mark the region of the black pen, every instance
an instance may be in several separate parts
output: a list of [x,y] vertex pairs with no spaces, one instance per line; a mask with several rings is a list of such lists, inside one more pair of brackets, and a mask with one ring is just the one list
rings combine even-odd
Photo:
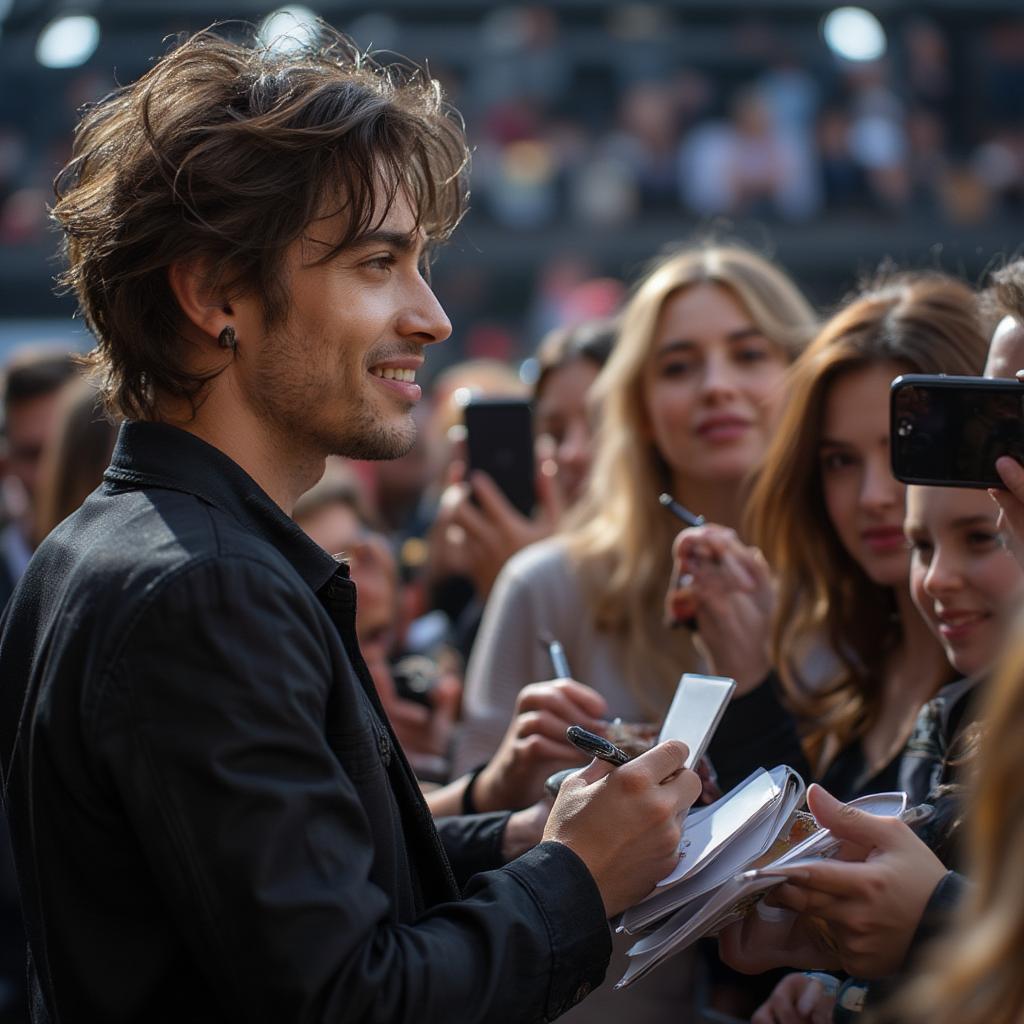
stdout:
[[605,738],[591,732],[577,725],[567,727],[566,737],[574,745],[586,753],[592,756],[618,766],[625,764],[631,759],[627,753]]
[[704,525],[705,519],[702,515],[698,515],[692,512],[673,498],[670,494],[666,493],[659,494],[659,502],[679,519],[691,527],[698,527]]

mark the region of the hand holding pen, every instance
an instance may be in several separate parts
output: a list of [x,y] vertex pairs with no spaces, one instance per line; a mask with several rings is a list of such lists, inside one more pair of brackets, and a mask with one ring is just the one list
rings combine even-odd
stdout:
[[564,782],[544,830],[544,839],[569,846],[586,865],[602,896],[607,915],[613,916],[649,894],[656,883],[678,864],[682,819],[701,791],[698,777],[684,767],[688,752],[684,743],[669,740],[618,767],[599,757],[584,768],[572,773]]

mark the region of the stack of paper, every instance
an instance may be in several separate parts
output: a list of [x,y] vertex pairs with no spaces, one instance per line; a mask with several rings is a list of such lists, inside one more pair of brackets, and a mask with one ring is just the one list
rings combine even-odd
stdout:
[[[839,844],[827,830],[819,828],[809,814],[796,811],[803,803],[805,787],[800,775],[785,765],[767,771],[760,769],[717,802],[688,814],[682,835],[677,869],[659,883],[652,894],[624,913],[618,930],[632,934],[657,927],[628,950],[630,965],[616,987],[626,987],[650,971],[664,959],[743,916],[767,891],[781,883],[783,877],[770,875],[771,868],[832,855]],[[901,815],[906,807],[906,793],[882,793],[861,798],[851,803],[870,813],[887,816]]]

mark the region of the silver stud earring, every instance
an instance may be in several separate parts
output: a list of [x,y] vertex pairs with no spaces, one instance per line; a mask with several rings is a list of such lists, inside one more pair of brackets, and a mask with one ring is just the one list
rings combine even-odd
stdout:
[[234,327],[232,325],[228,325],[223,328],[218,337],[218,343],[221,348],[230,349],[233,353],[237,352],[238,344]]

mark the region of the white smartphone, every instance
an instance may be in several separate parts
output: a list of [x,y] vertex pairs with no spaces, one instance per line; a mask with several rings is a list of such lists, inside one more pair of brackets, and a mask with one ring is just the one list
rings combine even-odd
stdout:
[[658,738],[659,743],[672,739],[684,742],[690,751],[684,766],[690,770],[698,763],[716,729],[736,687],[736,682],[731,678],[690,673],[682,676]]

